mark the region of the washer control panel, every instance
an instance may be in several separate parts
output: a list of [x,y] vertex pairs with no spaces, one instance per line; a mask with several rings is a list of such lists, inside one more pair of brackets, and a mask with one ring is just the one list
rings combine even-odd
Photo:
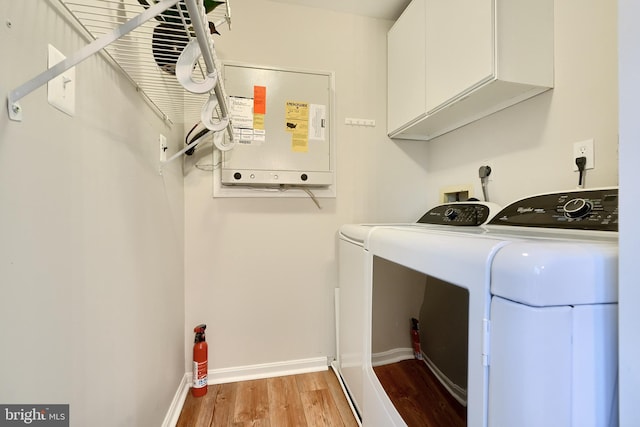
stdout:
[[492,210],[491,206],[481,203],[457,202],[455,203],[445,204],[434,207],[422,216],[417,222],[427,224],[436,224],[458,226],[476,226],[484,224],[489,218],[491,214],[495,214],[497,209]]
[[526,198],[513,203],[501,210],[488,224],[493,225],[504,225],[555,228],[609,231],[618,231],[618,188],[585,190],[547,194]]

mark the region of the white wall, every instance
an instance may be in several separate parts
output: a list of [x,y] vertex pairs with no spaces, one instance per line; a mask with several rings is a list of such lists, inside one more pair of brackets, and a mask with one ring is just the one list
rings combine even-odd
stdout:
[[640,412],[637,406],[640,399],[640,335],[638,328],[640,321],[640,290],[637,277],[637,262],[640,249],[640,227],[637,220],[637,213],[640,209],[640,199],[638,195],[637,161],[640,156],[640,123],[638,119],[640,88],[640,52],[637,41],[640,37],[640,29],[637,24],[640,19],[640,4],[632,0],[620,0],[619,5],[619,36],[620,66],[619,72],[620,110],[620,179],[621,197],[620,208],[621,220],[619,272],[620,276],[619,337],[620,345],[619,374],[620,406],[620,426],[640,426]]
[[[210,367],[214,369],[334,355],[333,292],[337,279],[335,232],[341,223],[369,221],[412,221],[435,202],[441,186],[472,183],[480,196],[477,168],[486,163],[493,168],[489,190],[493,200],[501,204],[531,193],[576,187],[577,175],[570,170],[572,142],[593,137],[596,141],[596,169],[587,174],[587,187],[617,184],[617,121],[616,10],[614,2],[568,0],[556,3],[556,89],[430,142],[391,141],[386,138],[386,35],[390,22],[260,0],[233,3],[234,29],[215,40],[221,58],[253,64],[335,71],[336,79],[337,199],[321,199],[322,211],[307,199],[212,199],[212,175],[194,167],[194,163],[211,163],[210,151],[202,150],[186,163],[182,211],[182,173],[177,164],[157,175],[157,132],[167,133],[175,151],[180,129],[166,127],[115,70],[95,56],[78,67],[78,112],[73,120],[47,105],[44,87],[22,100],[25,118],[22,124],[8,121],[5,104],[0,115],[0,284],[0,337],[4,345],[0,357],[0,402],[71,403],[73,423],[97,425],[158,425],[191,358],[192,326],[203,321],[209,325]],[[0,70],[2,94],[43,69],[48,41],[67,54],[83,44],[46,2],[0,1],[0,51],[8,61]],[[376,128],[347,127],[344,117],[376,119]],[[183,246],[185,262],[183,295]]]
[[[280,199],[212,199],[212,175],[187,164],[185,172],[186,238],[186,359],[191,361],[192,327],[201,322],[208,323],[209,368],[217,369],[334,355],[333,291],[337,281],[336,244],[335,237],[339,224],[367,220],[391,221],[400,218],[414,221],[425,206],[424,195],[414,193],[414,188],[405,186],[405,182],[425,182],[425,169],[415,159],[423,157],[427,146],[411,142],[395,144],[386,139],[386,35],[390,22],[260,0],[233,3],[233,28],[215,39],[219,58],[258,65],[334,71],[336,89],[337,199],[320,199],[321,211],[308,198]],[[357,128],[344,125],[345,117],[376,119],[376,128]],[[210,151],[191,160],[203,164],[211,164]]]
[[[215,39],[220,58],[254,64],[335,71],[336,77],[336,117],[338,198],[321,200],[324,209],[318,211],[308,199],[211,199],[211,175],[188,164],[185,174],[186,226],[186,357],[190,361],[191,327],[200,322],[209,323],[208,338],[211,344],[210,367],[216,369],[290,360],[334,354],[333,317],[333,289],[336,284],[335,232],[341,223],[372,221],[413,221],[437,201],[440,187],[470,183],[481,198],[478,169],[484,163],[493,167],[489,191],[493,201],[504,204],[531,193],[576,188],[578,175],[571,171],[573,142],[595,137],[596,169],[587,173],[587,187],[617,185],[617,96],[616,5],[610,2],[571,0],[556,2],[556,89],[430,142],[391,141],[386,138],[386,32],[392,23],[388,22],[259,0],[233,3],[234,30]],[[376,128],[346,127],[344,117],[375,118]],[[211,159],[205,151],[190,161],[210,165]]]
[[[204,149],[186,164],[183,212],[181,169],[177,164],[157,175],[157,133],[168,134],[174,151],[182,129],[166,127],[118,73],[96,56],[78,66],[77,115],[72,119],[47,105],[44,87],[22,100],[25,118],[21,123],[8,121],[5,103],[0,114],[0,284],[0,338],[3,344],[0,354],[0,402],[71,403],[73,423],[97,425],[158,425],[191,358],[192,326],[203,321],[209,325],[210,367],[214,369],[334,355],[333,292],[337,279],[335,232],[341,223],[369,221],[412,221],[436,201],[439,189],[445,185],[473,183],[479,196],[478,166],[488,163],[493,169],[489,191],[495,202],[504,203],[531,193],[575,187],[577,176],[570,170],[572,142],[593,137],[596,141],[596,169],[587,174],[587,187],[617,184],[617,121],[616,10],[614,2],[568,0],[556,3],[556,89],[430,142],[396,142],[386,139],[386,35],[390,22],[260,0],[233,3],[234,30],[216,39],[220,58],[255,64],[334,71],[336,76],[337,199],[321,199],[322,211],[307,199],[212,199],[212,175],[193,166],[212,160]],[[0,71],[2,94],[44,69],[47,41],[68,54],[83,44],[47,2],[0,1],[0,49],[6,61]],[[344,117],[376,119],[376,128],[345,127]],[[185,262],[183,295],[183,246]]]
[[564,0],[555,2],[555,88],[536,97],[453,132],[428,143],[428,152],[425,159],[428,171],[429,203],[435,205],[439,187],[472,183],[476,197],[483,199],[477,168],[486,163],[492,167],[489,183],[489,199],[503,205],[522,197],[544,192],[577,188],[578,174],[572,171],[573,142],[595,138],[595,169],[587,171],[586,187],[617,185],[618,162],[617,151],[618,130],[617,115],[617,10],[615,2],[591,0]]
[[6,92],[45,69],[49,41],[67,55],[85,44],[47,1],[0,1],[0,50],[3,60],[0,75],[3,102],[0,113],[0,311],[0,403],[70,403],[72,426],[148,426],[161,424],[184,372],[183,338],[184,334],[183,279],[184,218],[182,169],[178,162],[167,169],[161,177],[158,173],[158,132],[164,132],[173,142],[182,129],[166,127],[131,85],[98,55],[77,66],[76,116],[72,118],[47,105],[45,86],[22,99],[24,121],[9,121],[6,109]]

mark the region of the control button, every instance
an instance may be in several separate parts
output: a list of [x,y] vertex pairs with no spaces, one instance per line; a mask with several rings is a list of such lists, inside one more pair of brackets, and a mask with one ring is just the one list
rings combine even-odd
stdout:
[[458,211],[455,209],[451,208],[447,208],[444,213],[444,215],[447,219],[452,220],[454,220],[458,215]]
[[566,216],[570,218],[581,218],[588,214],[592,210],[592,206],[590,202],[584,199],[577,198],[571,200],[566,203],[563,208]]
[[303,173],[300,178],[301,178],[302,181],[307,181],[308,177],[307,174],[305,174]]
[[237,172],[233,174],[234,178],[234,179],[239,180],[243,177],[242,176],[241,173]]

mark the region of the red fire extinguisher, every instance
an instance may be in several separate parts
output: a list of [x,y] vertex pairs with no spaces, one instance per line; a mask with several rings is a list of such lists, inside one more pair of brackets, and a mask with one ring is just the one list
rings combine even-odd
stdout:
[[194,328],[195,336],[193,351],[193,376],[192,395],[195,397],[200,397],[206,395],[207,391],[207,385],[208,381],[207,377],[208,367],[208,346],[205,337],[206,324],[200,324]]
[[414,358],[418,360],[422,360],[422,354],[420,341],[419,326],[419,321],[415,318],[411,318],[411,333],[412,345],[414,354]]

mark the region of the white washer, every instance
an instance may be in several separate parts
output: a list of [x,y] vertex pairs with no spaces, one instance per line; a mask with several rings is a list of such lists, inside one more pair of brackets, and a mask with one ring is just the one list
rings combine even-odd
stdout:
[[494,258],[491,273],[491,349],[489,377],[489,426],[572,426],[577,427],[614,426],[618,424],[617,397],[617,288],[618,234],[617,189],[550,194],[521,200],[504,209],[487,227],[489,234],[522,237],[527,240],[516,241],[501,249]]
[[[396,279],[383,278],[376,265],[390,263],[468,292],[467,382],[466,387],[467,425],[492,427],[556,425],[577,427],[617,425],[617,389],[616,385],[617,357],[617,189],[602,189],[536,196],[511,204],[484,227],[471,230],[386,226],[372,227],[363,240],[366,257],[361,275],[365,277],[365,304],[362,394],[362,420],[364,426],[406,426],[373,371],[372,348],[378,338],[372,334],[380,304],[375,301],[375,293],[387,286],[392,290]],[[405,351],[401,344],[387,354]],[[401,318],[399,332],[408,336]],[[385,328],[387,342],[394,328]]]
[[363,370],[365,339],[366,300],[365,283],[370,283],[370,264],[364,246],[372,229],[380,226],[403,229],[458,229],[467,232],[487,222],[501,209],[495,203],[467,201],[443,204],[430,209],[415,223],[381,224],[346,224],[341,227],[339,233],[339,286],[337,330],[337,359],[336,367],[357,416],[361,417],[363,406]]

